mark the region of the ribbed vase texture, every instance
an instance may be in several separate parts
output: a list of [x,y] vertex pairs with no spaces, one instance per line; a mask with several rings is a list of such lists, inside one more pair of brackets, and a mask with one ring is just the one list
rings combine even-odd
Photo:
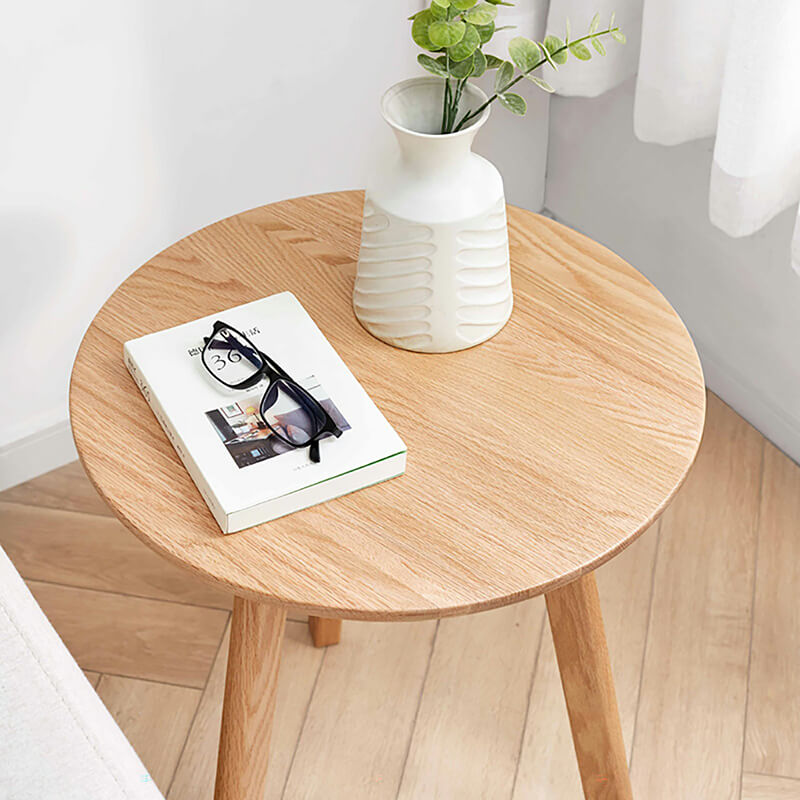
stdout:
[[505,205],[501,196],[483,214],[453,223],[427,225],[400,218],[381,208],[368,198],[365,203],[360,256],[354,294],[354,306],[359,320],[373,335],[398,347],[425,352],[444,352],[462,349],[485,341],[502,328],[511,313],[512,301]]

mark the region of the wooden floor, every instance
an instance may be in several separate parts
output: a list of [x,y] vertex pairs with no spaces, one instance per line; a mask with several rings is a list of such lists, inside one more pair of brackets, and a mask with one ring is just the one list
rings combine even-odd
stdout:
[[[598,572],[635,794],[641,800],[800,800],[800,469],[714,396],[710,396],[707,430],[698,461],[686,485],[659,522],[623,554]],[[345,798],[579,800],[580,786],[542,597],[476,616],[418,623],[345,623],[341,645],[325,650],[313,649],[302,617],[287,623],[267,798]],[[108,513],[76,463],[0,494],[0,542],[169,800],[211,800],[232,598],[178,570],[142,546]]]

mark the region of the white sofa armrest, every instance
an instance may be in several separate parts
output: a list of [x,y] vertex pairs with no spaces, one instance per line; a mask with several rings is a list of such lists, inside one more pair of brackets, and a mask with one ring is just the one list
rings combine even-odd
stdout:
[[164,800],[140,760],[48,621],[4,552],[0,548],[0,799],[10,800]]

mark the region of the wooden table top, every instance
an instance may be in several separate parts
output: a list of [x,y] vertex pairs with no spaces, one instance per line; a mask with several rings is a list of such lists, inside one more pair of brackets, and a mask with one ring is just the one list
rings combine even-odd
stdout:
[[[666,300],[643,276],[608,249],[554,221],[517,208],[508,208],[515,309],[507,326],[492,340],[473,349],[445,355],[418,354],[388,347],[363,330],[352,313],[351,296],[360,237],[362,193],[345,192],[294,199],[245,212],[198,231],[151,259],[120,286],[96,316],[78,352],[71,383],[71,418],[78,451],[91,480],[122,521],[147,544],[165,556],[240,595],[285,605],[320,616],[382,620],[433,617],[484,610],[546,592],[595,568],[625,548],[660,514],[685,478],[700,444],[705,414],[704,380],[696,352],[684,325]],[[122,342],[284,290],[292,290],[409,447],[406,475],[236,534],[223,535],[123,364]]]

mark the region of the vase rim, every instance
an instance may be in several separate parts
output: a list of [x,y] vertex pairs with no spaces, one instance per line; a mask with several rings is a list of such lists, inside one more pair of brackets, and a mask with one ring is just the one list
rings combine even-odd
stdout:
[[[381,112],[386,123],[396,130],[416,137],[439,140],[452,139],[467,135],[473,135],[486,121],[490,114],[491,109],[488,105],[477,119],[472,121],[461,130],[445,134],[439,133],[428,133],[415,130],[402,125],[388,113],[387,107],[388,101],[402,91],[421,85],[441,84],[443,79],[432,76],[421,76],[400,81],[389,87],[383,94],[381,98]],[[465,87],[465,91],[474,95],[481,104],[488,100],[488,96],[479,86],[468,82]]]

